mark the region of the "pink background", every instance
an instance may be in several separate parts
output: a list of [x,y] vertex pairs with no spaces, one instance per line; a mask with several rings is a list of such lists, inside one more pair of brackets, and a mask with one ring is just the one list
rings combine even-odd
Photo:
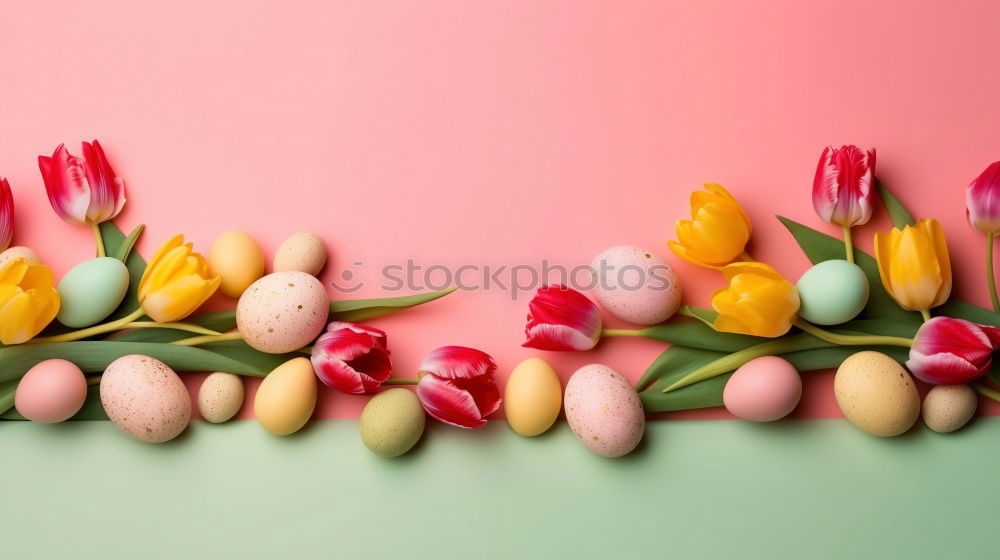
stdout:
[[[918,215],[938,217],[948,234],[960,297],[986,305],[982,238],[964,222],[964,187],[989,163],[1000,158],[996,21],[1000,21],[1000,4],[987,2],[467,2],[239,2],[171,2],[169,8],[130,2],[7,3],[0,41],[0,175],[10,178],[17,204],[17,243],[31,246],[60,274],[93,252],[91,232],[62,223],[48,207],[35,159],[64,141],[78,154],[80,140],[99,138],[127,183],[129,203],[117,223],[125,230],[140,222],[149,225],[139,249],[147,256],[168,236],[182,231],[206,254],[218,232],[241,228],[258,238],[269,254],[292,231],[310,230],[325,236],[334,257],[326,281],[357,260],[356,274],[371,282],[358,296],[378,296],[377,269],[412,258],[422,265],[585,263],[607,246],[625,243],[648,247],[678,266],[690,304],[706,305],[721,276],[679,261],[664,247],[676,220],[688,216],[688,193],[705,181],[720,181],[742,201],[755,223],[753,254],[795,279],[808,264],[772,214],[780,213],[833,233],[813,213],[808,189],[823,145],[849,143],[878,148],[878,173]],[[473,345],[495,355],[503,378],[520,360],[540,353],[519,347],[527,302],[495,290],[460,293],[416,311],[377,321],[389,334],[398,376],[410,376],[424,353],[443,344]],[[605,362],[635,380],[664,346],[649,340],[611,340],[592,353],[545,353],[565,378],[584,363]],[[799,416],[837,416],[829,374],[810,374]],[[355,417],[364,399],[325,392],[320,416]],[[856,233],[859,246],[870,251],[872,233],[888,224],[882,216]],[[714,410],[672,416],[725,417]]]

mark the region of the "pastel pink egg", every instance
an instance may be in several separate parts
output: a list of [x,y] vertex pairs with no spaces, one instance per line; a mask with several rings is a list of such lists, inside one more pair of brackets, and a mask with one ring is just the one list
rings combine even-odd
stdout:
[[596,284],[594,292],[601,305],[614,316],[630,323],[641,325],[652,325],[664,322],[672,316],[681,304],[682,296],[679,279],[675,271],[655,253],[638,247],[622,245],[610,248],[597,255],[592,263]]
[[576,438],[592,452],[605,457],[619,457],[632,451],[640,442],[643,436],[645,423],[643,407],[637,393],[627,379],[610,367],[599,364],[591,364],[582,367],[575,372],[566,385],[564,401],[567,421]]
[[765,356],[750,361],[737,369],[725,386],[723,396],[724,405],[729,412],[742,419],[759,422],[767,422],[777,420],[786,416],[798,405],[802,391],[801,377],[791,363],[779,357]]
[[15,392],[15,407],[20,414],[29,420],[44,423],[56,423],[69,419],[78,412],[83,405],[87,395],[87,381],[81,369],[71,362],[60,359],[50,359],[38,363],[25,374],[19,383]]

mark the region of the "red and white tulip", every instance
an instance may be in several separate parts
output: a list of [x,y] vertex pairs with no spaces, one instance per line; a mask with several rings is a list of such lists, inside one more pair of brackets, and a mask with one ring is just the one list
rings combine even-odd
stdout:
[[966,194],[967,202],[967,217],[972,226],[983,233],[992,234],[1000,232],[1000,161],[993,163],[982,172],[967,188]]
[[13,237],[14,221],[14,206],[12,193],[8,181],[4,178],[0,178],[0,251],[4,251],[9,247]]
[[596,305],[582,293],[562,285],[553,285],[541,287],[529,304],[529,311],[525,333],[527,339],[521,346],[545,350],[572,350],[583,351],[592,349],[600,339],[602,328],[602,321],[600,313]]
[[327,328],[327,332],[320,336],[313,347],[311,360],[317,377],[326,385],[343,392],[354,394],[374,393],[380,390],[383,383],[390,377],[392,366],[386,335],[383,331],[362,325],[345,322],[331,322]]
[[865,152],[853,144],[834,149],[831,145],[824,149],[820,159],[814,180],[813,191],[813,203],[816,211],[824,221],[849,228],[853,226],[867,223],[871,217],[874,197],[874,174],[876,153],[874,149]]
[[114,173],[99,143],[95,139],[94,143],[82,142],[83,157],[71,155],[61,143],[51,157],[39,156],[39,166],[52,207],[65,221],[80,225],[95,225],[114,218],[119,214],[125,203],[125,181]]
[[913,375],[923,381],[934,384],[956,384],[969,382],[985,374],[992,364],[992,353],[1000,344],[1000,328],[978,325],[966,320],[943,317],[935,317],[923,324],[915,336],[906,365]]
[[421,364],[416,392],[425,410],[437,420],[463,428],[479,428],[486,424],[486,417],[497,410],[501,403],[500,391],[493,378],[497,365],[490,355],[475,349],[456,346],[448,346],[436,349],[425,357]]

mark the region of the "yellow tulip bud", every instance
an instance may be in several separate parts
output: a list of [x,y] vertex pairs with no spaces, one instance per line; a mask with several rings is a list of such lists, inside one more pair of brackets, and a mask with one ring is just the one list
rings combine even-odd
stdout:
[[914,226],[905,226],[902,230],[895,228],[889,233],[877,232],[874,241],[876,258],[883,286],[892,298],[903,308],[925,312],[931,308],[945,303],[950,295],[952,280],[949,255],[943,230],[935,219],[921,220]]
[[735,198],[720,185],[713,183],[705,183],[705,191],[696,191],[691,194],[691,220],[679,220],[676,225],[677,241],[668,241],[669,248],[680,257],[696,265],[714,268],[720,268],[739,259],[749,241],[752,229],[749,218]]
[[191,243],[184,243],[183,235],[177,235],[166,242],[155,254],[148,264],[139,285],[138,296],[144,312],[155,321],[162,322],[178,321],[188,316],[204,303],[216,290],[221,278],[209,276],[206,260],[199,253],[193,252]]
[[6,345],[19,344],[28,341],[44,329],[57,315],[60,305],[60,298],[54,286],[53,270],[35,261],[19,257],[6,262],[0,269],[0,342]]
[[795,286],[781,276],[774,268],[760,262],[740,262],[726,266],[721,270],[729,283],[728,287],[714,292],[711,305],[719,314],[713,326],[718,331],[769,337],[778,337],[788,332],[795,320],[800,306],[800,299]]

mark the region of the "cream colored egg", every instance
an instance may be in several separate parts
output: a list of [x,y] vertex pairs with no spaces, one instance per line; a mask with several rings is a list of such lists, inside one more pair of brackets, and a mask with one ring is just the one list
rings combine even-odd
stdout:
[[208,257],[209,274],[222,278],[218,291],[229,297],[238,298],[255,281],[263,276],[265,265],[265,259],[262,251],[256,241],[246,233],[238,231],[229,231],[222,234],[215,240]]
[[920,398],[913,379],[903,367],[888,355],[872,351],[861,351],[847,358],[837,370],[834,383],[835,397],[842,412],[851,423],[862,430],[876,436],[889,437],[904,433],[912,427],[920,413]]
[[631,452],[640,442],[643,436],[645,423],[643,407],[637,393],[627,379],[610,367],[599,364],[591,364],[578,369],[567,383],[564,402],[567,421],[577,439],[593,452],[604,457],[618,457]]
[[507,379],[503,401],[506,418],[512,429],[517,433],[524,436],[536,436],[548,430],[558,418],[562,401],[562,387],[556,371],[545,360],[538,358],[529,358],[516,366]]
[[209,422],[220,423],[228,421],[238,412],[242,405],[244,396],[244,385],[240,376],[231,373],[215,372],[206,377],[199,389],[198,398],[198,407],[202,418]]
[[21,246],[12,246],[0,253],[0,268],[9,261],[18,258],[23,258],[28,261],[40,262],[34,251],[27,247]]
[[592,263],[596,284],[594,292],[598,300],[605,309],[617,318],[639,325],[651,325],[664,322],[676,312],[682,301],[681,286],[676,272],[658,255],[648,250],[632,246],[616,246],[601,252]]
[[969,385],[960,384],[956,385],[937,385],[932,388],[925,397],[923,402],[922,415],[924,422],[931,430],[941,433],[952,432],[961,428],[971,420],[977,408],[978,400],[976,392]]
[[286,362],[275,369],[264,378],[257,391],[254,402],[254,413],[257,420],[263,428],[272,434],[282,436],[296,432],[306,424],[312,415],[317,401],[317,381],[310,360],[301,356]]
[[317,337],[324,328],[329,312],[329,300],[325,289],[320,281],[307,273],[295,271],[284,271],[270,274],[254,282],[242,295],[237,305],[236,314],[238,329],[248,344],[258,350],[270,353],[283,353],[293,351],[308,345]]
[[306,232],[300,232],[292,235],[282,242],[275,253],[273,261],[273,271],[299,271],[315,276],[319,274],[327,260],[327,251],[324,241],[317,235]]
[[122,431],[143,442],[159,443],[171,440],[183,432],[188,425],[191,415],[191,400],[184,383],[171,368],[159,360],[144,355],[127,355],[115,360],[105,369],[100,384],[100,395],[102,404],[109,417]]

